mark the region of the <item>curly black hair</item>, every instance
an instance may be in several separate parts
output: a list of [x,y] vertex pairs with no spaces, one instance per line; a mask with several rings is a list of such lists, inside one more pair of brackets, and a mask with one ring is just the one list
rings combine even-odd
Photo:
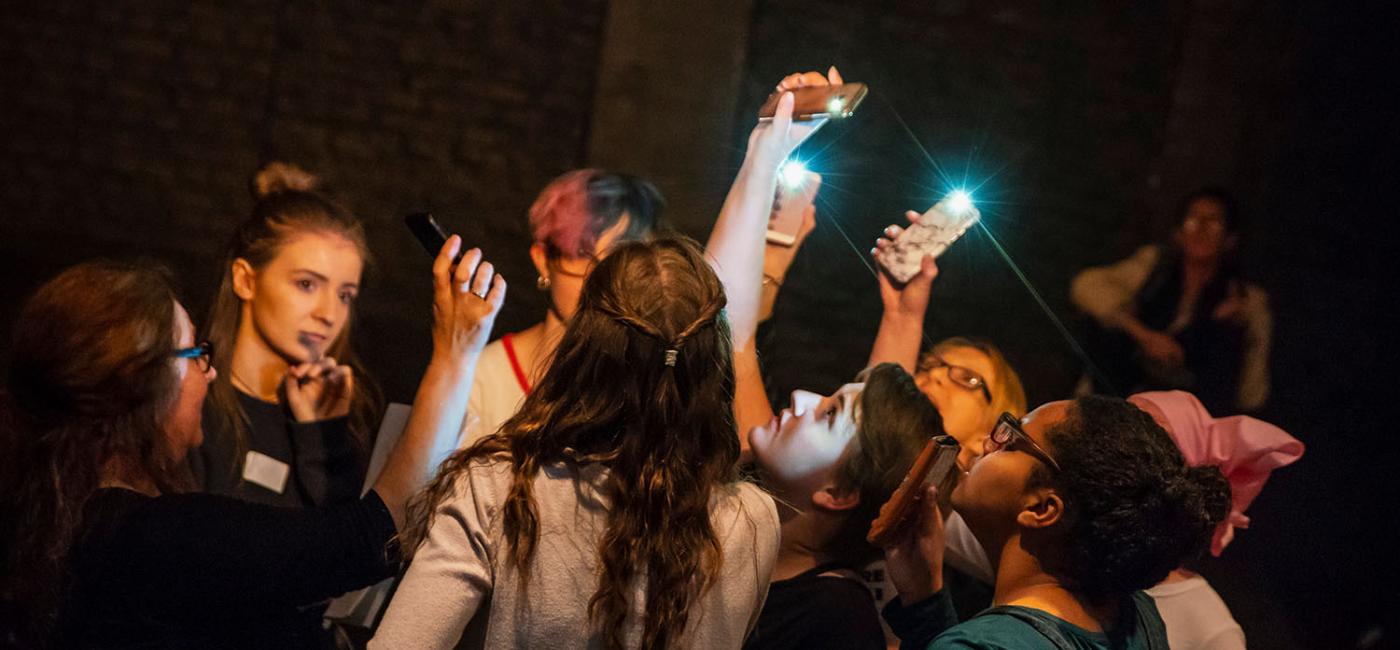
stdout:
[[1046,567],[1069,587],[1094,602],[1108,602],[1158,583],[1183,562],[1200,554],[1206,547],[1217,524],[1228,514],[1232,496],[1228,483],[1216,466],[1189,467],[1171,437],[1146,413],[1122,399],[1090,395],[1073,401],[1068,417],[1048,430],[1049,447],[1063,469],[1052,475],[1041,466],[1031,478],[1035,484],[1052,486],[1065,501],[1063,556]]

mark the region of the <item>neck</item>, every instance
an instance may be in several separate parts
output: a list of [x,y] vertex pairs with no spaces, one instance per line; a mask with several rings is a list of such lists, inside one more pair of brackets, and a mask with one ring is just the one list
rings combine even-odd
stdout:
[[566,329],[566,325],[551,309],[547,311],[545,320],[520,332],[515,335],[516,348],[532,385],[536,384],[547,368],[559,344]]
[[1040,610],[1087,630],[1097,632],[1111,628],[1116,619],[1117,603],[1096,606],[1074,594],[1055,577],[1044,570],[1036,557],[1024,550],[1020,534],[1014,534],[1002,546],[996,566],[996,577],[993,599],[993,605],[1016,605]]
[[290,366],[285,359],[270,348],[252,324],[252,318],[246,306],[241,317],[230,367],[230,381],[239,391],[266,402],[279,402],[279,388]]
[[1218,272],[1221,260],[1217,257],[1186,257],[1183,262],[1184,278],[1188,284],[1202,285],[1209,281]]
[[1172,583],[1184,581],[1196,577],[1197,574],[1183,567],[1179,567],[1171,572],[1166,579],[1162,580],[1162,584]]
[[138,464],[119,457],[111,457],[103,465],[99,480],[99,486],[104,488],[115,487],[130,489],[152,497],[159,496],[160,492],[150,474],[142,470]]
[[800,511],[784,508],[788,514],[781,517],[781,543],[771,579],[777,581],[791,578],[833,559],[823,548],[839,528],[844,519],[824,512],[810,510]]

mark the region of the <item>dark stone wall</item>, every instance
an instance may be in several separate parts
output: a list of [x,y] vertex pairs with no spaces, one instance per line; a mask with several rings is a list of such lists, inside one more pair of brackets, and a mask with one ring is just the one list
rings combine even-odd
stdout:
[[501,2],[150,2],[127,5],[75,2],[6,3],[0,10],[0,129],[7,133],[0,150],[0,302],[10,311],[34,285],[68,265],[95,255],[155,257],[175,269],[197,322],[217,285],[221,252],[233,229],[252,207],[247,180],[262,160],[290,160],[319,175],[367,224],[374,256],[359,308],[358,347],[392,398],[408,402],[428,352],[428,259],[399,221],[406,212],[426,208],[484,249],[513,283],[509,307],[499,320],[501,328],[519,328],[537,319],[543,308],[528,258],[524,210],[548,179],[584,161],[605,2]]

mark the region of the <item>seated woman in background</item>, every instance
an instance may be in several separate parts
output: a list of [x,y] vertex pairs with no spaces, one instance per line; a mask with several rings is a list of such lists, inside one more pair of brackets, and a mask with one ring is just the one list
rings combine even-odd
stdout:
[[551,181],[541,192],[529,209],[529,225],[533,241],[529,252],[537,273],[536,289],[546,293],[548,305],[542,321],[520,332],[509,333],[486,346],[472,390],[468,419],[464,432],[464,446],[497,431],[504,422],[513,416],[548,367],[566,327],[575,314],[584,282],[596,264],[608,255],[613,246],[628,241],[649,241],[661,227],[661,217],[665,204],[660,192],[650,183],[636,176],[595,169],[581,169],[568,172]]
[[[1193,395],[1180,391],[1138,393],[1128,399],[1153,417],[1173,438],[1189,466],[1217,466],[1230,482],[1232,504],[1228,517],[1217,525],[1211,540],[1210,552],[1217,558],[1233,538],[1235,527],[1246,528],[1250,520],[1243,513],[1262,490],[1272,471],[1296,462],[1303,454],[1304,444],[1276,426],[1248,416],[1214,418]],[[1246,647],[1244,633],[1221,598],[1204,578],[1182,566],[1174,569],[1163,582],[1147,590],[1154,600],[1165,623],[1169,641],[1174,650],[1241,650]]]
[[327,508],[279,508],[211,494],[181,493],[180,466],[202,439],[201,411],[209,382],[215,379],[208,344],[196,344],[194,328],[163,273],[146,268],[97,261],[72,267],[44,285],[25,303],[15,327],[8,387],[0,433],[0,575],[0,642],[19,647],[123,647],[278,648],[323,647],[319,631],[306,628],[302,607],[391,576],[398,567],[395,539],[409,497],[424,483],[429,467],[453,448],[464,412],[474,365],[505,294],[505,284],[474,250],[449,274],[460,240],[453,236],[434,263],[433,358],[419,388],[414,412],[372,490],[361,499]]
[[734,377],[723,288],[695,243],[678,238],[617,245],[591,272],[552,362],[517,413],[495,433],[452,455],[418,503],[403,546],[413,552],[413,559],[370,646],[388,648],[447,648],[464,641],[468,647],[737,648],[752,627],[765,596],[778,546],[779,519],[771,497],[738,476],[739,447],[733,420]]
[[[1098,324],[1088,339],[1089,352],[1114,389],[1124,395],[1143,390],[1181,389],[1194,393],[1212,412],[1225,413],[1259,410],[1269,394],[1269,355],[1273,321],[1265,292],[1245,279],[1237,254],[1243,227],[1233,198],[1223,189],[1206,188],[1187,196],[1179,213],[1180,222],[1169,245],[1149,245],[1117,264],[1084,270],[1072,281],[1070,298]],[[1094,391],[1107,392],[1110,386],[1094,385]]]
[[286,163],[272,163],[259,170],[252,182],[257,202],[250,217],[237,228],[226,251],[221,282],[206,325],[216,371],[204,409],[205,442],[189,460],[200,489],[265,504],[305,508],[352,502],[359,498],[367,470],[371,433],[379,421],[381,400],[350,346],[351,322],[368,253],[362,225],[347,209],[316,190],[317,178]]
[[1152,599],[1142,592],[1208,546],[1212,532],[1229,510],[1229,485],[1216,467],[1189,468],[1169,435],[1145,412],[1120,399],[1089,395],[1071,402],[1053,402],[1031,412],[1022,422],[1006,415],[988,438],[984,450],[953,489],[948,500],[990,554],[996,577],[994,607],[959,625],[942,584],[943,528],[936,489],[924,493],[920,519],[885,551],[889,572],[900,596],[885,609],[885,617],[902,641],[902,648],[1111,648],[1127,650],[1168,648],[1165,630]]

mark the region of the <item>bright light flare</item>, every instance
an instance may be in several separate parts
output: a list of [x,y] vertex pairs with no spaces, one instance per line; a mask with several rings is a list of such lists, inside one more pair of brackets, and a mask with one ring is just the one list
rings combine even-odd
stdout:
[[780,169],[780,177],[783,184],[789,188],[795,189],[801,186],[805,181],[808,170],[802,162],[794,160],[790,160],[784,163]]
[[948,208],[958,215],[965,213],[973,208],[973,203],[971,194],[964,190],[959,189],[950,193],[946,198]]
[[827,103],[827,112],[833,114],[841,114],[843,107],[843,99],[840,97],[834,97]]

